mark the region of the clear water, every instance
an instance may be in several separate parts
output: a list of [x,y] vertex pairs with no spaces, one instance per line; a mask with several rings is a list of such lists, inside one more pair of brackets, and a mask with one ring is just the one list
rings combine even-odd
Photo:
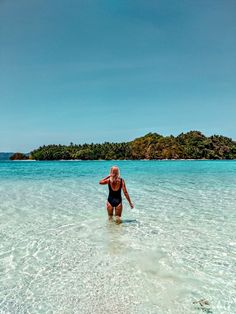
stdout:
[[[236,161],[63,161],[59,162],[0,162],[0,313],[120,313],[124,314],[141,313],[236,313]],[[119,166],[135,208],[130,209],[124,196],[123,224],[108,223],[105,205],[109,187],[100,185],[98,181],[107,175],[112,164]],[[205,298],[209,304],[192,303]]]

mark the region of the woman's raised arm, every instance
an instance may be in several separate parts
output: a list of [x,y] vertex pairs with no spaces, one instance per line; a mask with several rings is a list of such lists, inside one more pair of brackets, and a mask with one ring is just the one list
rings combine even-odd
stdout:
[[104,178],[99,181],[99,184],[108,184],[110,176],[109,174],[108,176]]

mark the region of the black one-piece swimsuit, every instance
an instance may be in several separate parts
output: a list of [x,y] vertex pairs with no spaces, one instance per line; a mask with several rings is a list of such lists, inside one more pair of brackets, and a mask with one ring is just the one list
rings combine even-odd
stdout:
[[108,201],[111,205],[113,207],[117,207],[122,201],[121,192],[122,184],[122,180],[121,178],[120,187],[117,191],[115,191],[113,190],[110,183],[110,179],[108,184],[109,188],[109,192]]

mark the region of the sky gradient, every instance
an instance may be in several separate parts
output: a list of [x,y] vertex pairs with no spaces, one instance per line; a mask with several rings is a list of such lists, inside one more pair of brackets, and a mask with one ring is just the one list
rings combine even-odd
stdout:
[[39,1],[25,0],[0,0],[0,151],[17,151],[28,152],[43,144],[95,143],[109,141],[119,142],[132,140],[149,132],[155,132],[165,135],[174,135],[191,130],[201,130],[205,135],[220,134],[236,139],[236,0],[183,0],[177,1],[115,0],[62,0]]

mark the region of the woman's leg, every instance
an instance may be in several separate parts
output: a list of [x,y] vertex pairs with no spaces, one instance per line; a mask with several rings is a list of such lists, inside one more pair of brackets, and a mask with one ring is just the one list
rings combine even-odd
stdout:
[[107,208],[108,216],[109,220],[112,220],[113,214],[113,208],[111,204],[107,201]]
[[123,209],[122,204],[123,203],[120,203],[116,208],[115,206],[115,209],[116,223],[119,224],[121,223],[122,207]]

